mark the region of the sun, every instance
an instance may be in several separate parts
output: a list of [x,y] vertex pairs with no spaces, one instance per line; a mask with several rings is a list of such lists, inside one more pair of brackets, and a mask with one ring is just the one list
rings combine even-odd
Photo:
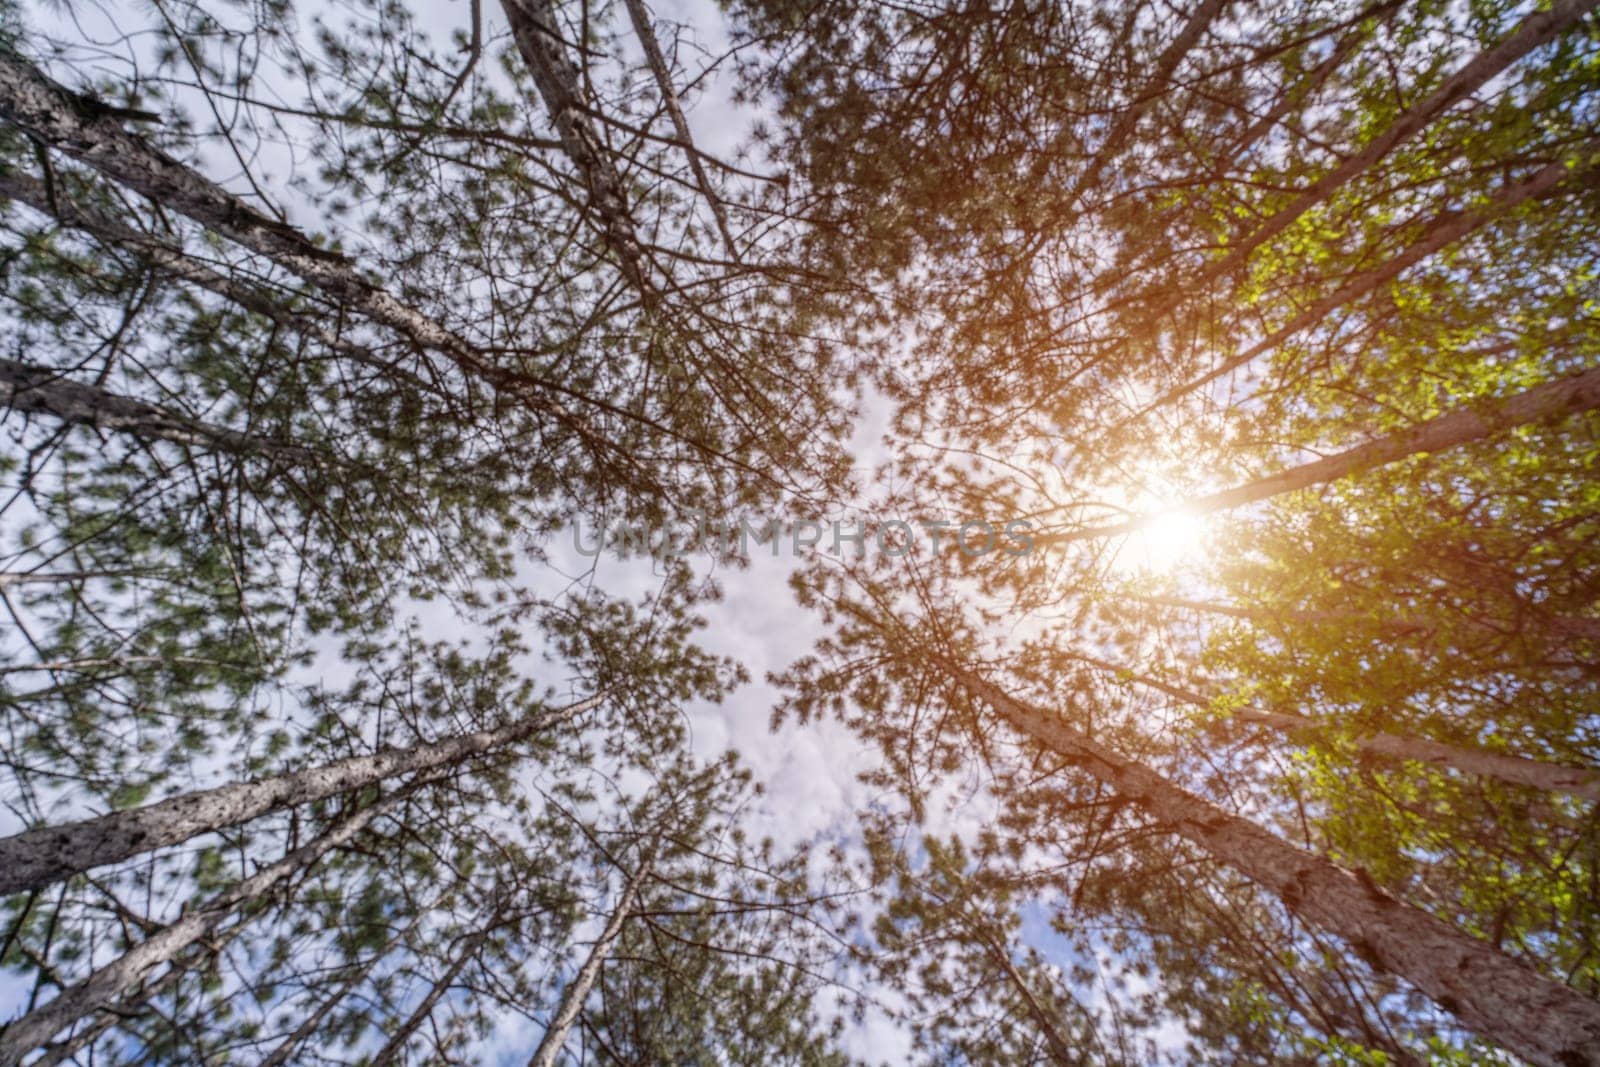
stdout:
[[1125,575],[1164,574],[1179,571],[1204,559],[1208,551],[1211,529],[1205,517],[1179,507],[1150,508],[1143,513],[1151,518],[1141,529],[1124,537],[1111,547],[1111,567]]

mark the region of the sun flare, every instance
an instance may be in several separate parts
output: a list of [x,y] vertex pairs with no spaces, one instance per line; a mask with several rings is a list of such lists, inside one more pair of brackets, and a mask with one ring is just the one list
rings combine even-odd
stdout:
[[1206,554],[1211,528],[1205,517],[1182,509],[1169,508],[1148,510],[1151,520],[1137,531],[1126,536],[1114,549],[1111,564],[1114,569],[1125,574],[1171,573],[1200,562]]

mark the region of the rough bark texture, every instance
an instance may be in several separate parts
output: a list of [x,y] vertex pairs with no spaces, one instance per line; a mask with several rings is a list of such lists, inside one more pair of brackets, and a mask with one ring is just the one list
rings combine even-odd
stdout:
[[654,32],[649,12],[641,0],[625,0],[630,19],[662,96],[663,102],[687,157],[700,192],[712,211],[720,235],[731,259],[737,263],[740,259],[738,247],[732,234],[722,200],[713,189],[699,153],[694,146],[692,133],[672,82],[671,73]]
[[241,455],[257,455],[304,466],[322,466],[329,457],[294,443],[257,436],[194,419],[159,406],[64,378],[58,370],[0,358],[0,413],[8,409],[28,415],[44,415],[70,425],[127,434],[145,441],[163,440],[181,445]]
[[538,1047],[529,1062],[529,1067],[554,1067],[566,1038],[616,941],[636,907],[639,894],[652,872],[652,860],[646,859],[628,880],[614,910],[600,936],[594,943],[582,967],[564,992],[559,1009],[548,1025]]
[[646,297],[650,291],[643,267],[643,256],[621,179],[607,147],[590,118],[582,87],[582,73],[571,60],[563,40],[552,0],[501,0],[517,47],[554,123],[564,151],[579,171],[607,244],[628,281]]
[[48,1042],[55,1034],[102,1007],[121,998],[153,968],[173,962],[182,951],[205,936],[239,908],[266,895],[276,884],[310,865],[326,853],[351,841],[379,816],[393,809],[404,796],[397,794],[350,815],[306,845],[294,850],[148,937],[116,959],[98,969],[81,982],[62,990],[55,998],[10,1023],[0,1035],[0,1064],[15,1065],[29,1052]]
[[1555,0],[1549,10],[1532,12],[1503,42],[1473,58],[1425,99],[1401,114],[1391,125],[1360,150],[1311,185],[1289,205],[1273,215],[1234,245],[1229,254],[1202,273],[1197,285],[1241,267],[1253,251],[1288,228],[1300,216],[1428,126],[1438,116],[1479,89],[1519,59],[1573,27],[1599,0]]
[[185,794],[140,807],[60,826],[38,828],[0,840],[0,896],[41,887],[79,873],[247,821],[267,813],[340,794],[401,775],[425,772],[499,750],[594,708],[606,698],[604,693],[525,721],[403,749],[388,749],[274,777]]
[[1370,881],[1300,848],[1184,789],[1143,764],[1123,758],[1055,716],[1025,704],[956,665],[940,661],[940,667],[970,695],[990,705],[1012,727],[1049,750],[1072,760],[1079,768],[1133,802],[1164,826],[1279,896],[1294,915],[1344,940],[1373,966],[1407,980],[1474,1031],[1542,1067],[1600,1066],[1600,1004],[1422,911],[1399,901]]
[[[1446,450],[1528,424],[1550,420],[1600,408],[1600,367],[1537,386],[1504,400],[1483,402],[1444,413],[1417,425],[1345,451],[1236,487],[1185,502],[1175,510],[1194,515],[1218,512],[1341,478],[1414,455]],[[1147,514],[1114,524],[1037,536],[1034,543],[1047,545],[1127,535],[1151,525],[1163,515]]]
[[[39,1057],[29,1062],[28,1067],[54,1067],[76,1056],[114,1026],[145,1009],[149,1002],[175,988],[182,978],[194,970],[195,960],[184,965],[173,967],[147,986],[102,1009],[97,1017],[66,1039],[46,1046]],[[222,945],[242,930],[244,923],[238,923],[208,940],[205,955],[199,958],[201,962],[221,953]]]

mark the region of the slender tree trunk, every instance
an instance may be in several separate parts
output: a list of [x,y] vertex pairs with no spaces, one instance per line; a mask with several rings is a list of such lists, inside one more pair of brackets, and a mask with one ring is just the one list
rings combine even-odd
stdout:
[[299,1026],[260,1063],[257,1067],[281,1067],[288,1062],[307,1038],[318,1031],[324,1021],[337,1005],[364,982],[374,966],[382,959],[385,953],[379,952],[360,965],[356,970],[340,987],[318,1004],[316,1008],[302,1020]]
[[1280,897],[1288,909],[1303,920],[1341,938],[1374,967],[1406,979],[1469,1028],[1541,1067],[1600,1065],[1600,1004],[1430,915],[1395,898],[1367,879],[1302,849],[1184,789],[1142,763],[1122,757],[1054,715],[1022,703],[968,671],[937,657],[934,662],[969,695],[991,706],[1012,727],[1050,751],[1070,759],[1085,772],[1138,805],[1161,824]]
[[[1535,198],[1549,194],[1566,181],[1574,178],[1574,171],[1563,159],[1545,166],[1524,181],[1501,188],[1486,204],[1469,211],[1440,216],[1429,228],[1427,235],[1379,266],[1356,275],[1339,288],[1257,342],[1236,353],[1206,373],[1163,394],[1133,416],[1134,420],[1198,389],[1272,351],[1294,335],[1321,322],[1331,312],[1389,282],[1409,268]],[[1577,174],[1579,180],[1590,181],[1596,171],[1586,163]],[[1592,141],[1585,145],[1584,153],[1592,153],[1600,144]]]
[[[1336,454],[1240,486],[1184,502],[1169,510],[1191,515],[1219,512],[1341,478],[1418,454],[1442,451],[1486,438],[1517,427],[1600,408],[1600,367],[1536,386],[1505,400],[1479,402],[1450,411],[1411,427]],[[1035,536],[1034,544],[1051,545],[1132,534],[1160,520],[1165,513],[1152,513],[1113,524]]]
[[730,228],[723,202],[713,189],[699,153],[694,146],[692,134],[671,79],[671,73],[656,37],[649,13],[642,0],[625,0],[630,19],[662,96],[663,102],[689,162],[698,187],[713,214],[719,233],[731,259],[737,264],[740,260],[740,254]]
[[102,1035],[120,1022],[138,1013],[141,1007],[172,990],[197,965],[209,957],[220,953],[221,945],[239,933],[246,924],[236,923],[208,944],[206,954],[198,961],[183,965],[175,965],[149,986],[100,1011],[97,1018],[68,1039],[45,1046],[40,1056],[29,1063],[28,1067],[55,1067],[88,1047]]
[[366,280],[344,256],[321,248],[294,228],[264,215],[195,171],[148,145],[142,138],[123,129],[115,113],[86,108],[82,97],[55,82],[13,52],[0,49],[0,118],[47,145],[294,273],[362,316],[396,331],[418,347],[442,353],[468,375],[506,392],[527,394],[531,380],[485,363],[471,343]]
[[628,880],[613,912],[598,939],[594,942],[584,963],[573,980],[564,991],[558,1011],[549,1024],[529,1063],[529,1067],[553,1067],[569,1032],[598,977],[604,963],[635,909],[642,889],[652,872],[653,860],[646,858]]
[[0,897],[38,887],[153,850],[176,845],[195,836],[247,822],[266,813],[357,790],[402,775],[423,773],[454,765],[471,757],[493,753],[595,708],[606,698],[602,694],[524,721],[402,749],[387,749],[257,781],[232,784],[169,798],[151,804],[61,826],[37,828],[0,840]]
[[82,231],[111,246],[125,249],[166,274],[212,292],[249,311],[314,340],[347,357],[392,370],[392,364],[375,356],[369,349],[332,334],[308,316],[288,310],[279,299],[259,287],[231,278],[170,244],[136,230],[98,211],[69,202],[59,192],[52,196],[44,184],[19,173],[0,173],[0,196],[18,201],[68,227]]
[[471,961],[488,934],[490,929],[486,928],[476,932],[463,940],[461,949],[445,973],[432,987],[408,1018],[394,1033],[369,1063],[367,1067],[386,1067],[400,1055],[411,1036],[427,1019],[459,975]]
[[18,1064],[23,1056],[49,1041],[52,1036],[102,1007],[121,998],[154,967],[172,963],[180,953],[245,906],[259,900],[283,880],[314,863],[326,853],[350,842],[378,817],[392,810],[406,795],[400,792],[348,816],[313,840],[238,883],[209,902],[189,912],[102,967],[77,984],[62,990],[55,998],[10,1023],[0,1034],[0,1065]]
[[592,121],[584,99],[581,72],[568,55],[552,0],[502,0],[502,7],[511,25],[513,38],[557,130],[565,153],[577,168],[586,187],[590,205],[600,220],[602,232],[628,281],[647,298],[651,291],[643,267],[643,256],[623,185],[609,150]]
[[[1388,760],[1418,762],[1458,773],[1600,801],[1600,769],[1554,763],[1461,747],[1418,737],[1381,733],[1353,739],[1353,746],[1359,753]],[[1231,720],[1275,729],[1295,739],[1316,739],[1323,725],[1305,716],[1245,708],[1230,711]],[[1195,706],[1207,708],[1213,702],[1201,693],[1146,675],[1130,672],[1094,657],[1073,654],[1073,658],[1110,673],[1116,674]]]
[[1529,52],[1564,33],[1596,6],[1597,0],[1554,0],[1548,10],[1531,12],[1508,37],[1495,46],[1473,58],[1422,101],[1408,109],[1363,148],[1323,176],[1289,204],[1232,245],[1228,254],[1203,272],[1193,284],[1197,286],[1242,267],[1254,250],[1279,235],[1310,209],[1388,155],[1391,151],[1425,129],[1435,118],[1483,86]]
[[301,466],[325,466],[330,457],[292,442],[266,438],[208,423],[153,404],[67,379],[56,369],[0,358],[0,411],[8,409],[28,415],[44,415],[70,425],[127,434],[145,441],[162,440],[185,446],[240,455],[257,455]]
[[[1207,601],[1156,595],[1130,595],[1129,599],[1155,605],[1225,616],[1250,622],[1257,625],[1275,622],[1345,625],[1360,621],[1355,614],[1334,611],[1268,610]],[[1533,617],[1532,626],[1562,640],[1600,641],[1600,619],[1579,616],[1550,615]],[[1416,617],[1402,617],[1381,621],[1380,631],[1393,636],[1433,632],[1437,625]],[[1495,634],[1504,633],[1490,622],[1468,617],[1467,624]]]
[[1006,946],[996,941],[978,921],[968,919],[964,914],[960,914],[961,921],[981,943],[986,953],[1001,969],[1026,1006],[1028,1013],[1045,1038],[1051,1060],[1059,1067],[1070,1067],[1079,1062],[1070,1044],[1057,1028],[1035,993],[1015,965]]

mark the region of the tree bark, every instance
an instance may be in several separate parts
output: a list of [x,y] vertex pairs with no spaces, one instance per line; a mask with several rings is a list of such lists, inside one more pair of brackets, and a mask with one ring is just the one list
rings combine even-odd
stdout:
[[1490,49],[1474,57],[1421,102],[1407,110],[1362,149],[1316,181],[1286,207],[1274,214],[1232,246],[1228,254],[1201,273],[1193,285],[1202,285],[1243,265],[1253,251],[1282,233],[1304,213],[1389,154],[1394,149],[1426,128],[1435,118],[1489,82],[1519,59],[1570,29],[1600,0],[1554,0],[1549,10],[1531,12],[1508,37]]
[[0,410],[9,409],[28,415],[45,415],[68,425],[119,432],[146,441],[166,441],[180,445],[239,455],[257,455],[299,466],[325,466],[330,457],[292,442],[262,437],[195,419],[159,406],[65,378],[56,369],[0,358]]
[[492,753],[593,709],[605,699],[605,693],[527,720],[403,749],[387,749],[257,781],[237,783],[173,797],[151,804],[61,826],[37,828],[0,840],[0,896],[45,886],[80,873],[251,820],[262,815],[380,783],[399,775],[423,773],[452,765],[471,757]]
[[557,130],[564,152],[577,168],[588,193],[589,204],[599,218],[602,232],[628,282],[648,299],[651,292],[643,267],[643,257],[621,178],[605,145],[589,116],[582,87],[582,73],[569,58],[556,15],[553,0],[502,0],[502,7],[511,25],[513,38]]
[[[174,966],[148,986],[121,999],[117,1004],[101,1010],[99,1017],[65,1040],[45,1046],[41,1055],[29,1063],[28,1067],[55,1067],[85,1049],[107,1031],[136,1013],[144,1005],[174,988],[195,967],[195,963]],[[240,932],[245,924],[241,922],[235,924],[208,944],[206,954],[198,962],[203,963],[206,957],[220,954],[222,944]]]
[[253,313],[314,340],[347,357],[389,369],[390,365],[373,354],[369,349],[332,334],[309,317],[289,310],[281,301],[259,287],[231,278],[178,248],[113,219],[100,212],[72,203],[59,194],[51,196],[44,184],[19,173],[0,173],[0,196],[24,204],[70,228],[80,230],[113,247],[125,249],[166,274],[212,292]]
[[625,0],[630,19],[662,96],[663,102],[689,162],[696,182],[713,215],[720,235],[732,261],[740,263],[740,254],[730,228],[723,202],[712,187],[700,156],[693,143],[692,133],[671,80],[671,73],[656,37],[649,13],[642,0]]
[[[1383,759],[1417,762],[1473,776],[1600,801],[1600,770],[1456,746],[1423,738],[1383,733],[1354,738],[1352,744],[1358,752]],[[1243,708],[1230,712],[1231,720],[1269,727],[1296,739],[1317,737],[1323,724],[1302,715]],[[1111,663],[1087,656],[1074,654],[1073,658],[1109,673],[1120,675],[1198,707],[1209,707],[1213,701],[1201,693],[1147,675],[1131,673]]]
[[365,318],[396,331],[418,347],[442,353],[466,374],[500,390],[525,396],[531,383],[545,390],[552,387],[486,363],[473,346],[440,323],[406,305],[366,279],[344,256],[321,248],[291,226],[264,215],[195,171],[148,145],[142,138],[123,129],[115,115],[84,107],[81,96],[56,83],[13,52],[0,49],[0,118],[45,144],[290,271]]
[[413,1012],[371,1060],[367,1067],[388,1067],[404,1049],[405,1044],[420,1025],[425,1021],[459,975],[471,961],[478,948],[488,936],[489,929],[485,928],[464,939],[461,950],[452,962],[444,975],[435,983]]
[[1059,718],[1017,700],[955,664],[933,656],[937,666],[972,697],[990,705],[1008,724],[1046,749],[1070,759],[1085,772],[1133,802],[1161,824],[1280,897],[1289,910],[1307,922],[1341,938],[1374,967],[1406,979],[1469,1028],[1541,1067],[1600,1065],[1600,1004],[1419,909],[1406,905],[1367,879],[1300,848],[1184,789],[1142,763],[1123,758]]
[[605,961],[635,908],[641,891],[652,872],[653,860],[646,858],[628,880],[613,912],[598,939],[594,942],[584,963],[573,980],[564,991],[560,1005],[529,1062],[529,1067],[553,1067],[572,1025],[576,1021]]
[[348,816],[314,839],[158,931],[73,986],[63,989],[55,998],[10,1023],[0,1034],[0,1065],[18,1064],[24,1055],[49,1041],[52,1036],[103,1006],[121,998],[154,967],[172,963],[181,952],[199,940],[243,906],[259,900],[280,882],[310,865],[326,853],[350,842],[379,816],[393,809],[406,795],[399,792]]
[[1349,450],[1229,489],[1186,501],[1164,512],[1141,515],[1119,523],[1035,536],[1034,544],[1048,545],[1127,535],[1146,528],[1170,513],[1201,515],[1227,510],[1282,494],[1333,481],[1418,454],[1443,451],[1518,427],[1600,408],[1600,367],[1539,385],[1504,400],[1475,402]]

